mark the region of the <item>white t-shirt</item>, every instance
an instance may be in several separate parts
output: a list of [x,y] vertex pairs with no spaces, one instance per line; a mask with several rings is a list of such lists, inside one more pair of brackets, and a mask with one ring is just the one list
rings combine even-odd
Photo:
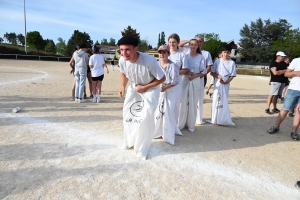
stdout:
[[187,65],[185,57],[186,55],[183,51],[179,50],[178,51],[174,53],[170,53],[170,57],[169,55],[168,59],[175,63],[178,67],[179,71],[181,69],[186,69],[188,68]]
[[166,77],[166,79],[163,83],[163,85],[169,85],[169,84],[173,85],[177,85],[179,82],[179,71],[178,67],[175,63],[170,60],[169,61],[169,62],[165,68],[162,67],[160,63],[160,61],[157,61],[159,65],[162,69],[163,70]]
[[236,66],[234,61],[230,59],[226,61],[222,60],[224,59],[219,59],[214,62],[211,72],[215,73],[222,76],[223,81],[225,81],[231,76],[235,77],[236,75]]
[[94,54],[90,57],[89,61],[89,65],[91,65],[94,67],[91,69],[92,77],[98,77],[104,74],[104,69],[103,64],[105,64],[103,56],[99,54]]
[[158,65],[157,61],[154,57],[144,53],[140,52],[137,53],[139,53],[139,57],[136,62],[132,63],[130,61],[126,61],[123,57],[120,57],[119,62],[119,68],[121,73],[125,74],[125,75],[132,83],[140,85],[145,85],[149,84],[152,80],[156,79],[159,80],[164,77],[164,73],[160,66]]
[[187,57],[186,58],[189,71],[193,70],[193,73],[196,74],[200,73],[205,74],[206,74],[206,70],[205,61],[204,57],[200,54],[196,55],[198,56],[193,57],[189,54],[185,56]]
[[[206,50],[202,50],[201,53],[204,57],[205,59],[205,66],[207,67],[209,65],[213,65],[211,54],[207,51]],[[190,50],[189,45],[185,45],[184,44],[183,49],[182,51],[187,55],[188,54],[190,54]]]
[[[296,76],[294,76],[291,80],[289,84],[289,85],[288,89],[300,91],[300,77]],[[290,69],[294,71],[300,71],[300,57],[298,58],[293,59],[289,66],[288,65],[288,69]]]

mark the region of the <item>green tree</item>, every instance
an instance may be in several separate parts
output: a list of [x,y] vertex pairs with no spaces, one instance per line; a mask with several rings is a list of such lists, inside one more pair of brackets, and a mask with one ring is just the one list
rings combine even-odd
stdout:
[[78,30],[74,30],[74,32],[71,37],[68,41],[67,45],[66,54],[67,56],[71,56],[72,55],[74,51],[74,47],[79,44],[84,43],[89,47],[91,47],[93,44],[93,42],[90,37],[88,33],[83,32],[83,33]]
[[158,49],[161,45],[161,37],[159,32],[158,39],[157,47]]
[[100,42],[99,44],[98,39],[95,43],[95,45],[100,45]]
[[125,31],[121,31],[121,35],[124,36],[131,36],[136,37],[140,42],[140,33],[137,33],[136,29],[133,29],[130,25],[125,29],[123,30]]
[[145,52],[148,51],[148,42],[145,38],[144,40],[141,40],[138,46],[138,50],[141,52]]
[[25,38],[21,33],[17,35],[17,39],[19,43],[23,46],[25,45]]
[[290,29],[291,25],[285,19],[281,19],[277,22],[273,22],[269,19],[264,21],[260,18],[253,22],[253,20],[250,24],[250,26],[246,24],[244,26],[240,31],[240,37],[241,35],[240,43],[241,49],[240,47],[239,51],[245,58],[256,62],[259,61],[263,62],[267,62],[272,58],[272,54],[271,47],[274,41],[284,36],[286,32]]
[[110,41],[108,43],[109,46],[115,46],[116,44],[115,39],[111,38],[110,37]]
[[65,40],[64,40],[60,37],[56,40],[58,40],[58,44],[57,42],[56,47],[57,54],[66,55],[67,46],[66,45]]
[[52,53],[56,53],[56,47],[54,41],[50,39],[51,40],[47,39],[46,42],[47,43],[45,47],[45,51],[48,52]]
[[4,41],[2,37],[0,37],[0,44],[4,42],[2,41]]
[[219,55],[219,53],[222,48],[226,42],[222,42],[219,37],[219,34],[211,33],[203,33],[199,34],[196,34],[195,37],[199,36],[203,38],[204,40],[204,44],[203,49],[209,51],[212,57],[213,58],[214,58]]
[[27,35],[27,42],[29,46],[33,48],[37,51],[41,50],[39,49],[44,49],[45,45],[46,45],[43,39],[43,38],[38,31],[31,31],[33,32],[28,32]]
[[285,52],[286,55],[292,58],[299,57],[300,53],[300,32],[299,28],[291,30],[290,30],[286,32],[283,36],[274,41],[272,45],[272,50],[274,53],[278,51],[282,51]]
[[101,41],[101,45],[108,45],[108,42],[106,38],[103,38]]

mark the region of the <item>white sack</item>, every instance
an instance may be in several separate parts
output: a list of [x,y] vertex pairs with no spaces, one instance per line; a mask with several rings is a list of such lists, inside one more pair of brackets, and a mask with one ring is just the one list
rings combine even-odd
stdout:
[[158,104],[159,94],[161,90],[159,86],[153,87],[142,93],[136,92],[134,84],[130,84],[127,90],[126,98],[125,98],[123,110],[124,137],[124,145],[126,148],[130,148],[134,146],[134,151],[138,157],[146,159],[151,143],[153,137],[154,127],[154,112]]
[[213,97],[212,110],[212,116],[211,123],[213,124],[224,125],[233,126],[235,125],[232,121],[228,104],[228,98],[229,88],[229,84],[225,84],[225,85],[220,83],[219,79],[216,79],[215,81]]
[[196,123],[199,124],[204,124],[204,121],[202,120],[203,116],[203,111],[204,95],[204,77],[203,77],[201,78],[200,79],[200,85],[199,98],[197,104],[197,112]]

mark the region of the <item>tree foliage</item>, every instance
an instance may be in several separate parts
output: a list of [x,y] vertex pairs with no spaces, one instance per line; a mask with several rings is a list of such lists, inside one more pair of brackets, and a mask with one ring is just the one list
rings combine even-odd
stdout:
[[0,44],[4,42],[2,41],[4,41],[2,37],[0,37]]
[[138,38],[139,42],[140,40],[140,33],[137,33],[136,29],[133,29],[130,25],[125,29],[123,30],[125,31],[121,31],[121,35],[124,36],[132,36]]
[[58,40],[58,44],[57,42],[56,47],[57,54],[66,55],[67,46],[66,45],[65,40],[64,40],[60,37],[56,40]]
[[83,32],[83,33],[78,30],[74,30],[74,32],[71,37],[68,41],[66,50],[66,54],[67,56],[71,56],[72,55],[74,51],[74,47],[79,44],[81,43],[85,43],[88,47],[91,47],[93,44],[93,42],[90,37],[88,33]]
[[6,32],[4,35],[4,39],[5,37],[8,42],[9,43],[15,45],[17,44],[17,37],[16,33],[12,32],[10,33]]
[[46,45],[45,40],[44,42],[43,38],[38,31],[31,31],[33,32],[28,32],[27,35],[27,42],[29,46],[33,48],[37,51],[38,51],[42,49],[44,49],[44,48]]
[[199,36],[203,38],[205,42],[203,48],[204,49],[210,52],[210,53],[213,59],[214,58],[219,55],[220,52],[222,48],[226,42],[222,42],[219,37],[219,34],[211,33],[203,33],[199,34],[195,34],[197,35],[195,37]]
[[166,44],[165,38],[165,34],[164,31],[160,33],[158,37],[158,43],[157,48],[159,48],[159,46]]
[[292,24],[289,24],[287,20],[281,19],[277,22],[273,22],[269,19],[267,20],[263,20],[260,18],[253,22],[253,20],[250,24],[250,26],[246,24],[244,26],[240,31],[240,37],[241,35],[240,44],[241,48],[239,50],[242,55],[247,59],[257,62],[259,61],[264,62],[268,62],[272,57],[273,51],[272,53],[271,47],[274,42],[280,38],[282,38],[290,28]]
[[110,37],[110,41],[108,43],[109,46],[115,46],[116,44],[116,43],[115,39],[111,38]]
[[25,44],[25,38],[21,33],[17,35],[17,37],[18,43],[22,45],[23,47]]
[[106,38],[103,38],[101,41],[101,45],[108,45],[108,42]]
[[47,52],[54,53],[55,55],[56,51],[56,47],[54,41],[50,39],[51,40],[47,39],[46,39],[45,43],[46,41],[45,51]]
[[285,52],[286,55],[292,58],[299,57],[300,53],[300,31],[298,27],[297,29],[289,30],[281,37],[274,41],[272,45],[272,52],[281,51]]
[[148,42],[145,38],[144,40],[141,40],[138,46],[138,50],[141,52],[145,52],[149,50],[148,46],[149,46]]

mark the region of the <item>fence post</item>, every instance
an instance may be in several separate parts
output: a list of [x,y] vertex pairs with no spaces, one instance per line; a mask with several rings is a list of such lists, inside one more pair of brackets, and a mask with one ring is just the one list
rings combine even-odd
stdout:
[[17,58],[17,53],[16,55],[16,60]]

